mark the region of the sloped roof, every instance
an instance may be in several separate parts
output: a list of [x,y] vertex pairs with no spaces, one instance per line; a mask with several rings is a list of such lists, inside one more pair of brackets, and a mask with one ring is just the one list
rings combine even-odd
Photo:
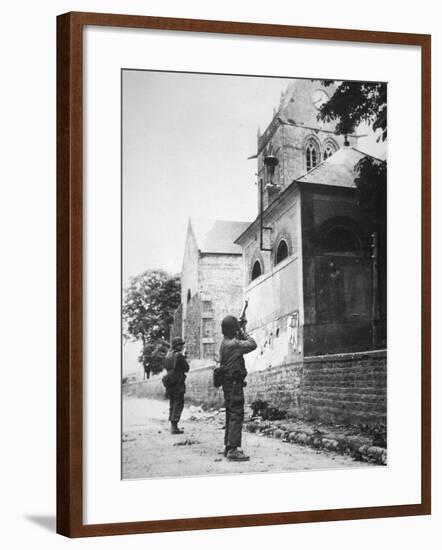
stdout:
[[245,222],[218,220],[208,220],[192,218],[189,222],[197,242],[197,246],[201,253],[236,254],[241,254],[242,250],[240,246],[234,243],[236,239],[250,224],[250,222]]
[[[332,155],[295,181],[302,182],[351,188],[355,188],[354,180],[358,175],[354,168],[357,162],[368,155],[352,147],[344,146]],[[378,159],[374,159],[380,162],[385,162]]]

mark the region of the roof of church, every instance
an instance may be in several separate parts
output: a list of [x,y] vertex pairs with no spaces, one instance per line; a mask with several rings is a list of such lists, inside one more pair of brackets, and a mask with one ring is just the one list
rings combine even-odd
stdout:
[[[302,182],[351,188],[355,188],[355,179],[358,175],[354,168],[358,161],[365,157],[370,156],[352,147],[344,146],[332,155],[295,181]],[[374,159],[380,162],[385,162],[379,159]]]
[[201,253],[236,254],[241,254],[242,250],[240,246],[234,243],[236,239],[250,224],[250,222],[229,221],[221,220],[208,220],[191,218],[190,223],[197,242],[197,246]]
[[[379,162],[385,163],[385,161],[368,154],[364,153],[353,147],[344,146],[332,155],[305,174],[295,180],[282,191],[268,206],[264,212],[264,216],[270,210],[283,202],[287,197],[288,193],[292,193],[297,187],[298,183],[319,184],[347,188],[356,188],[354,181],[358,174],[355,172],[354,167],[358,161],[365,157],[370,157]],[[250,228],[256,231],[259,223],[259,215],[252,224],[248,224]],[[247,227],[245,227],[243,233],[239,234],[236,240],[239,242],[246,233]]]

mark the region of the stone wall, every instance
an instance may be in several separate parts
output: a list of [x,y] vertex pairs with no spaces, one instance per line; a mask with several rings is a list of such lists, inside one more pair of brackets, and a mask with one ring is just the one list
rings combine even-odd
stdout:
[[201,327],[202,331],[201,338],[202,345],[199,359],[213,359],[218,351],[222,339],[221,326],[222,319],[228,314],[239,316],[243,305],[243,262],[241,254],[216,254],[202,254],[200,258],[199,271],[199,286],[201,290],[201,299],[205,304],[202,311]]
[[185,321],[187,314],[187,306],[193,296],[199,291],[198,276],[198,270],[199,252],[194,234],[189,223],[186,237],[184,254],[184,258],[181,275],[181,302],[183,310],[182,315],[183,320]]
[[[334,151],[344,145],[344,135],[335,135],[336,121],[317,121],[318,111],[313,104],[314,94],[318,89],[323,90],[329,97],[334,93],[335,85],[324,87],[319,80],[299,79],[290,83],[287,91],[283,94],[280,105],[271,122],[262,135],[258,134],[258,156],[257,160],[258,176],[258,181],[263,180],[265,185],[270,179],[283,190],[307,171],[305,150],[308,141],[312,140],[317,146],[317,163],[323,161],[327,145],[331,145]],[[275,155],[280,161],[271,175],[264,164],[264,158],[269,154]],[[347,136],[351,146],[357,145],[357,139],[352,136]],[[264,192],[264,206],[269,205],[269,196]]]
[[195,293],[191,298],[187,304],[186,311],[186,318],[184,319],[183,336],[189,360],[193,358],[200,359],[201,349],[201,308],[202,306],[199,293]]
[[[302,360],[302,328],[299,321],[299,312],[296,310],[279,316],[275,319],[264,322],[257,326],[252,326],[252,322],[248,323],[247,330],[252,336],[258,344],[257,349],[247,355],[246,360],[249,375],[257,371],[262,371],[280,365],[294,364]],[[272,299],[272,294],[268,293],[266,300]]]
[[180,304],[175,311],[173,317],[173,322],[171,328],[171,332],[170,337],[171,339],[175,337],[181,337],[182,339],[183,333],[183,306],[184,305]]
[[[209,366],[200,368],[195,368],[188,373],[186,383],[186,402],[199,405],[204,404],[210,407],[219,408],[223,407],[223,397],[222,390],[214,388],[213,383],[213,371],[215,364]],[[130,395],[142,398],[165,399],[165,390],[162,381],[163,372],[158,375],[153,375],[150,379],[133,383],[123,385],[123,394]]]
[[246,402],[249,404],[258,399],[266,401],[271,405],[288,411],[297,416],[301,416],[302,390],[302,383],[303,369],[302,362],[291,362],[268,368],[264,370],[249,373],[245,390]]
[[242,236],[240,242],[243,249],[243,259],[244,263],[243,272],[244,287],[247,287],[260,279],[259,276],[255,281],[251,281],[253,265],[257,260],[261,263],[262,276],[271,274],[275,267],[277,247],[282,239],[286,242],[291,257],[301,258],[301,222],[299,190],[293,189],[282,204],[273,207],[265,213],[263,222],[264,226],[272,230],[263,230],[263,240],[264,248],[270,248],[271,252],[260,250],[260,224],[255,222],[253,231],[248,230],[247,235]]
[[387,382],[386,351],[380,351],[363,353],[334,355],[305,358],[303,372],[302,405],[304,413],[308,418],[346,423],[386,423]]
[[213,370],[215,366],[213,363],[212,365],[192,370],[186,380],[187,396],[192,403],[199,405],[204,404],[210,407],[219,408],[224,407],[222,389],[218,389],[213,386]]
[[[288,363],[249,373],[245,393],[247,405],[257,399],[266,400],[270,404],[289,411],[291,415],[308,420],[317,420],[328,423],[351,424],[373,424],[386,422],[386,351],[346,354],[306,358],[302,361]],[[187,388],[186,401],[196,404],[203,404],[217,408],[223,406],[222,390],[213,388],[212,377],[214,365],[190,371],[186,382]],[[162,375],[157,375],[148,380],[126,385],[123,391],[139,397],[164,398],[164,390],[161,380]]]
[[[243,262],[241,253],[224,253],[200,252],[192,227],[189,223],[184,254],[184,259],[181,277],[181,305],[175,316],[172,331],[174,335],[178,334],[184,338],[188,355],[188,360],[193,368],[203,361],[213,361],[222,338],[220,326],[224,316],[228,314],[239,315],[243,302]],[[180,322],[182,327],[181,334],[179,329]]]

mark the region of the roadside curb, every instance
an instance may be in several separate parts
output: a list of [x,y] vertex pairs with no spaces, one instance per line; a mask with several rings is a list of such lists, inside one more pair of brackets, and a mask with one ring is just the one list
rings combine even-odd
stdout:
[[285,426],[281,423],[273,424],[269,422],[252,421],[245,423],[244,428],[248,432],[267,437],[271,437],[282,440],[283,442],[301,445],[333,452],[344,455],[349,455],[358,460],[381,465],[387,465],[387,449],[373,444],[374,438],[360,435],[346,435],[327,432],[312,428],[296,428]]

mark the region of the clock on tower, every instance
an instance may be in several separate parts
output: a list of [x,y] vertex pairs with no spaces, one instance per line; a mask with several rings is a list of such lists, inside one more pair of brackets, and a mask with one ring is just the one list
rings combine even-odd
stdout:
[[320,108],[329,98],[328,94],[322,89],[317,89],[312,92],[311,100],[314,107],[318,110],[320,109]]

